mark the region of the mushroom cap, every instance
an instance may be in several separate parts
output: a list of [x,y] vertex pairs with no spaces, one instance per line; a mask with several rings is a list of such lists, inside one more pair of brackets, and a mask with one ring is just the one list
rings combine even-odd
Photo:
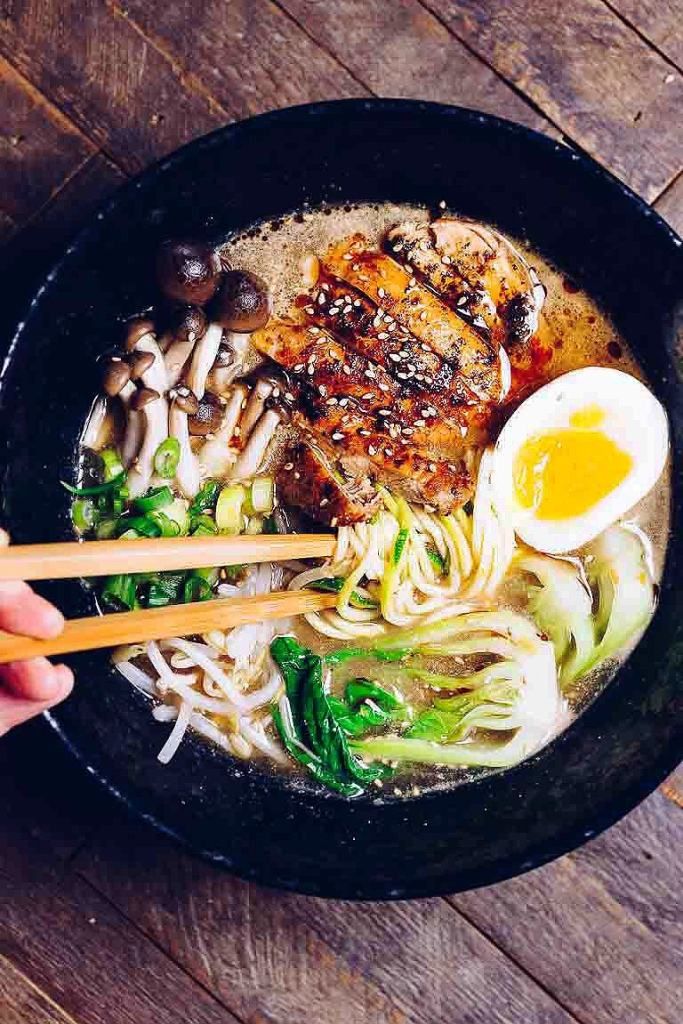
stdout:
[[217,432],[220,427],[225,411],[225,407],[218,397],[210,392],[206,392],[199,402],[197,411],[189,417],[188,422],[189,431],[192,435],[201,436]]
[[176,387],[171,393],[174,400],[174,404],[180,409],[190,415],[194,415],[199,410],[199,401],[193,391],[185,385],[181,384]]
[[145,351],[141,352],[133,352],[129,358],[128,363],[130,370],[130,379],[134,380],[138,380],[154,362],[155,358],[154,354],[150,352]]
[[229,330],[239,332],[252,332],[264,326],[269,318],[271,310],[271,299],[266,282],[257,275],[245,270],[231,270],[224,273],[223,282],[215,297],[213,315],[216,321]]
[[119,394],[131,378],[131,371],[129,365],[123,360],[117,357],[112,357],[104,366],[102,381],[103,389],[107,395],[113,397]]
[[164,295],[175,302],[195,304],[203,304],[212,298],[219,284],[221,269],[220,259],[214,250],[204,243],[190,240],[174,240],[170,239],[161,243],[157,254],[156,269],[158,283]]
[[208,320],[203,310],[198,305],[185,305],[175,309],[170,319],[170,328],[174,341],[185,342],[194,342],[202,338],[208,326]]
[[139,317],[129,321],[126,336],[125,347],[128,352],[132,351],[139,340],[145,335],[149,333],[154,333],[155,329],[154,323],[151,319],[143,317]]
[[135,411],[139,411],[149,404],[155,401],[161,397],[159,392],[154,389],[144,387],[137,390],[130,400],[130,405]]

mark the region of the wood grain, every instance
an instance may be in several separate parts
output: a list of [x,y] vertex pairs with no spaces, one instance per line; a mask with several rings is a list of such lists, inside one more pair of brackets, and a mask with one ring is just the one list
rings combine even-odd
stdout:
[[536,0],[535,4],[514,0],[422,0],[459,38],[531,99],[566,134],[648,200],[653,200],[683,167],[683,134],[676,130],[683,104],[683,76],[675,71],[673,81],[666,81],[672,67],[600,0],[575,0],[569,5],[560,0]]
[[679,235],[683,235],[683,173],[673,183],[657,200],[654,205],[657,211],[674,229]]
[[75,859],[76,868],[199,981],[218,994],[242,1019],[313,1024],[340,1024],[384,1021],[423,1024],[509,1024],[513,1021],[532,1021],[536,1024],[569,1024],[573,1019],[442,900],[375,904],[350,904],[275,893],[235,880],[134,824],[109,828]]
[[683,3],[679,0],[608,0],[609,4],[635,28],[681,69],[683,65]]
[[0,57],[0,107],[3,113],[0,141],[0,208],[2,215],[0,222],[0,239],[7,236],[49,199],[85,162],[93,152],[93,145],[25,79]]
[[683,813],[658,793],[635,810],[628,818],[575,853],[531,873],[490,888],[450,897],[453,904],[537,979],[578,1019],[596,1024],[677,1024],[683,1011],[680,981],[683,966],[683,936],[679,898],[683,881],[681,861],[673,853],[683,841]]
[[280,4],[321,46],[331,50],[376,96],[409,97],[474,107],[554,134],[555,130],[529,103],[463,45],[417,0],[339,0],[335,3],[311,3],[307,0],[279,0]]
[[125,918],[80,878],[66,871],[42,844],[24,837],[11,819],[4,821],[0,858],[0,954],[11,960],[14,966],[79,1024],[186,1024],[232,1024],[232,1014],[127,922]]
[[0,955],[0,1013],[3,1024],[78,1024],[74,1017],[68,1015],[15,968],[7,958]]
[[0,9],[0,51],[46,94],[99,146],[123,168],[133,173],[186,141],[221,124],[226,113],[183,81],[181,70],[139,34],[123,17],[117,17],[99,0],[62,0],[58,5],[45,0],[6,0]]
[[[169,0],[165,4],[151,5],[145,0],[127,0],[122,5],[131,24],[185,74],[191,74],[231,117],[245,117],[268,109],[317,100],[363,95],[366,91],[326,50],[317,45],[269,0],[232,0],[228,7],[222,0],[205,0],[200,4],[187,0]],[[108,1],[113,9],[118,9],[118,4]]]

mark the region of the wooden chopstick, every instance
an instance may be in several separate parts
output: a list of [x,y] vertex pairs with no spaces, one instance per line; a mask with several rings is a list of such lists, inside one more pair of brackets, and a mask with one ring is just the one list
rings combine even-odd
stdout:
[[0,551],[0,580],[27,580],[56,579],[197,568],[208,566],[225,566],[332,556],[336,539],[330,534],[227,536],[222,535],[169,538],[140,538],[123,542],[119,539],[111,540],[9,546]]
[[53,639],[41,640],[0,631],[0,664],[40,656],[50,656],[114,646],[126,643],[156,640],[171,636],[204,633],[216,628],[225,629],[257,621],[284,618],[334,606],[337,599],[335,594],[298,590],[239,598],[228,598],[78,619],[68,620],[63,632]]

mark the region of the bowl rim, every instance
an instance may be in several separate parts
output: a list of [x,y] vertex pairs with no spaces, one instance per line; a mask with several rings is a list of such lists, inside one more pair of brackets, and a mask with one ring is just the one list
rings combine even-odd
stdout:
[[[677,250],[683,246],[681,238],[653,207],[584,151],[569,146],[527,126],[471,108],[415,99],[353,98],[310,103],[280,108],[227,124],[190,141],[155,162],[121,185],[92,213],[42,279],[14,330],[0,368],[0,391],[19,344],[43,298],[59,285],[58,277],[105,220],[113,216],[132,192],[147,186],[195,155],[242,134],[304,116],[336,116],[344,112],[362,111],[380,115],[398,111],[417,118],[427,113],[465,124],[477,123],[528,141],[531,145],[554,153],[556,158],[578,165],[595,178],[620,191],[641,216],[651,220]],[[479,868],[458,869],[457,891],[492,884],[534,869],[570,851],[611,826],[655,790],[679,763],[683,728],[629,786],[619,793],[617,801],[587,808],[580,823],[574,823],[529,847],[523,856],[516,852]],[[266,877],[263,872],[251,872],[219,851],[199,848],[189,836],[138,805],[135,798],[118,789],[105,773],[96,768],[63,728],[58,712],[46,711],[43,716],[69,751],[108,793],[122,803],[129,813],[151,825],[203,859],[227,868],[232,874],[269,887],[333,898],[362,900],[422,898],[454,891],[440,875],[441,883],[410,880],[394,891],[381,882],[351,896],[347,885],[336,891],[333,883],[322,892],[299,879]],[[438,792],[406,800],[438,798]]]

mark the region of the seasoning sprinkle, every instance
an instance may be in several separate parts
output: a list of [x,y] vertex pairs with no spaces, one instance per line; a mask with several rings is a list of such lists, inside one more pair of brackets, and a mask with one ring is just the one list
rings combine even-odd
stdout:
[[373,445],[369,445],[368,448],[368,453],[370,456],[374,456],[377,454],[377,450],[379,450]]
[[344,439],[344,433],[339,431],[335,431],[331,436],[333,441],[339,441]]
[[320,501],[320,508],[325,507],[328,503],[329,505],[329,499],[325,497],[323,497]]

